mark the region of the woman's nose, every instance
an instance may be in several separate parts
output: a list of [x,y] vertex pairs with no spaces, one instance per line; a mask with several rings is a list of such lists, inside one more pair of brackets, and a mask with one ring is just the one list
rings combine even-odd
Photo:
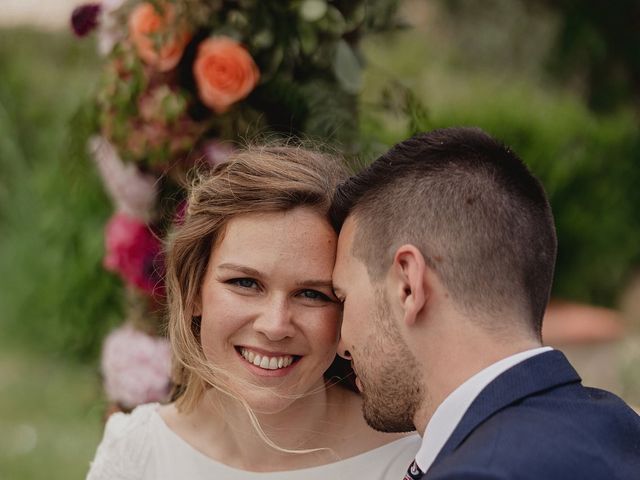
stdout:
[[292,321],[291,310],[285,301],[272,301],[261,315],[255,320],[253,325],[255,330],[265,335],[271,341],[278,341],[293,336],[295,332],[295,327]]
[[337,352],[339,356],[347,360],[352,360],[352,357],[344,341],[341,336],[338,346],[337,351]]

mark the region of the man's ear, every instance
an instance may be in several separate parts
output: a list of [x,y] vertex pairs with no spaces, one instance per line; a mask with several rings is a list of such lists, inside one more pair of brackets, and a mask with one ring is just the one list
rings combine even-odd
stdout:
[[409,244],[400,247],[396,250],[393,261],[392,268],[394,274],[396,295],[404,312],[404,321],[406,325],[411,325],[416,323],[420,312],[424,309],[428,295],[428,287],[425,276],[427,267],[425,260],[420,250],[413,245]]

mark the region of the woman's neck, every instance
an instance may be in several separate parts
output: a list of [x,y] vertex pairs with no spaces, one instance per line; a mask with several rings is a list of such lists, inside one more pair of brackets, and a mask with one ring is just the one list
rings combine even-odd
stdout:
[[232,467],[246,470],[261,471],[289,470],[323,464],[338,460],[337,454],[327,447],[334,447],[344,434],[345,415],[353,415],[346,406],[354,403],[350,400],[351,394],[339,387],[327,389],[320,383],[316,392],[297,399],[277,413],[254,413],[265,436],[278,447],[287,450],[298,450],[321,449],[310,453],[287,453],[269,445],[252,423],[250,415],[240,401],[213,391],[208,392],[193,412],[178,415],[174,422],[164,417],[170,427],[201,452]]

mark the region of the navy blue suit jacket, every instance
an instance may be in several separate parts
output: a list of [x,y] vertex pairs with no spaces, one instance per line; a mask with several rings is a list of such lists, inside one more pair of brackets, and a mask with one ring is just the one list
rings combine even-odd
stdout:
[[528,359],[503,373],[487,386],[474,401],[426,474],[423,480],[505,480],[509,479],[564,480],[640,480],[640,417],[618,397],[606,391],[584,387],[579,376],[561,352],[549,351]]

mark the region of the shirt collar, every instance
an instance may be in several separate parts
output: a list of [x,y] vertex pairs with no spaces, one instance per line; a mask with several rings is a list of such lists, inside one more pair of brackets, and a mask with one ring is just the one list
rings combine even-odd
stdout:
[[552,347],[539,347],[518,353],[498,361],[482,370],[467,380],[453,391],[438,407],[426,426],[421,446],[416,456],[416,461],[422,472],[426,473],[442,448],[459,423],[469,407],[484,388],[501,374],[521,362],[536,355],[552,350]]

